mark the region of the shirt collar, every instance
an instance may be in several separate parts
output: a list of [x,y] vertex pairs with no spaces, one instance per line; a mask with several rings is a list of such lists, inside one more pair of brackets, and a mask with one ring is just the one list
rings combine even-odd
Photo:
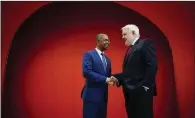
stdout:
[[97,48],[95,48],[99,55],[101,55],[102,52],[103,54],[105,53],[101,51]]
[[140,38],[137,38],[133,41],[132,45],[136,44],[134,43]]

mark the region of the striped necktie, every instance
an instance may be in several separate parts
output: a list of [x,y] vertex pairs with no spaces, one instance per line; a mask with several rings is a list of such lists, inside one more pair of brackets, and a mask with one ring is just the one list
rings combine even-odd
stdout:
[[106,72],[107,62],[106,64],[106,59],[103,53],[101,53],[102,57],[102,60],[105,72]]

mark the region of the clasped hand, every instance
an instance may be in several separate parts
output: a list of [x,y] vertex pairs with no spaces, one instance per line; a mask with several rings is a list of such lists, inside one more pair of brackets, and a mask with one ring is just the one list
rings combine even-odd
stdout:
[[114,86],[118,84],[118,80],[113,76],[111,76],[111,77],[107,79],[107,83],[111,86]]

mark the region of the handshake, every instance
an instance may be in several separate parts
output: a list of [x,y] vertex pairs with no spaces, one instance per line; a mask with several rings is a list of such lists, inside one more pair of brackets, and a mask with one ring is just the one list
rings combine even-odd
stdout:
[[108,78],[107,77],[106,83],[110,85],[111,86],[115,86],[119,84],[117,79],[113,76],[112,76]]

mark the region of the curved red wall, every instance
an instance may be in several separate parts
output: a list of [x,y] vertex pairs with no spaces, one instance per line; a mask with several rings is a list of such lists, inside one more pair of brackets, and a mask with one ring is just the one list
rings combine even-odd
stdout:
[[[75,90],[73,95],[79,95],[83,82],[81,74],[79,76],[81,62],[79,62],[83,52],[89,49],[93,49],[95,44],[93,39],[96,33],[95,30],[91,32],[86,29],[81,29],[69,31],[71,35],[67,35],[67,33],[61,32],[65,29],[55,29],[55,26],[51,26],[56,30],[55,35],[42,33],[41,35],[23,36],[27,39],[41,39],[50,43],[40,42],[33,42],[29,45],[34,47],[27,47],[24,49],[30,49],[27,51],[34,53],[34,54],[30,61],[18,58],[17,63],[23,71],[17,70],[17,66],[13,69],[18,78],[22,78],[20,82],[15,81],[19,85],[23,85],[15,91],[17,91],[18,105],[14,105],[24,110],[17,116],[46,117],[46,115],[62,117],[64,114],[65,105],[69,103],[69,111],[66,110],[66,116],[76,117],[81,116],[81,101],[78,96],[67,96],[62,90],[67,89]],[[192,37],[190,37],[190,26],[187,32],[183,33],[183,28],[187,27],[186,23],[192,23],[193,20],[189,11],[191,11],[185,6],[189,4],[166,3],[162,3],[158,5],[151,3],[144,4],[145,7],[139,7],[138,3],[133,3],[124,3],[124,4],[146,16],[161,29],[168,39],[173,53],[173,64],[171,61],[172,59],[169,55],[170,51],[160,50],[158,52],[161,68],[158,74],[158,90],[161,94],[156,99],[155,116],[159,118],[167,117],[177,117],[177,113],[171,114],[170,110],[172,110],[178,106],[173,102],[178,101],[180,118],[193,118],[193,94],[194,90],[193,79],[193,47],[192,43],[193,43]],[[26,7],[29,3],[13,3],[3,3],[2,10],[2,30],[2,68],[5,68],[5,57],[7,53],[8,46],[18,26],[20,25],[24,18],[27,18],[28,14],[38,8],[42,4],[46,3],[34,2],[28,7]],[[106,29],[98,27],[97,30],[108,32],[112,42],[111,46],[107,53],[111,57],[113,65],[113,71],[116,72],[120,71],[120,67],[123,55],[124,49],[123,43],[120,39],[120,32],[116,31],[121,28],[121,24],[115,25],[111,22],[105,21],[105,27],[111,27]],[[109,117],[117,116],[124,117],[126,116],[123,103],[123,98],[121,90],[116,88],[111,88],[109,96],[110,101],[108,109]],[[182,10],[182,13],[189,13],[184,18],[180,18],[181,21],[185,21],[185,25],[180,22],[175,22],[177,18],[177,14],[171,14],[175,12],[173,11],[168,14],[161,14],[162,18],[158,18],[154,15],[148,9],[156,8],[155,12],[163,13],[164,12],[160,6],[171,8],[175,5],[175,10]],[[76,82],[63,79],[64,78],[73,78],[70,76],[65,76],[63,70],[58,70],[63,67],[68,72],[73,74],[71,75],[78,80]],[[13,20],[12,13],[14,12],[8,11],[11,7],[17,14],[16,10],[24,13],[20,15],[22,16],[14,14],[15,22],[8,22]],[[166,64],[174,65],[174,72],[171,71],[167,73],[166,69],[170,67]],[[168,78],[174,78],[176,85],[176,92],[174,90],[174,81],[170,80],[169,82],[164,81]],[[70,60],[79,58],[75,63],[64,62],[64,60]],[[75,49],[71,51],[79,53],[81,55],[72,55],[68,49]],[[150,36],[147,31],[143,31],[142,36],[145,37]],[[65,68],[73,65],[76,66],[74,70]],[[64,56],[64,50],[67,50],[68,55],[72,58]],[[121,101],[119,105],[114,104],[116,99]],[[72,111],[77,111],[78,115],[72,116]],[[113,110],[121,110],[121,112],[113,114]],[[188,73],[184,72],[184,67],[189,68]],[[73,46],[69,44],[69,40],[75,42]],[[172,20],[169,19],[167,23],[167,18],[165,15],[172,18]],[[188,39],[186,42],[182,42],[184,37]],[[67,81],[71,82],[73,84],[68,84],[64,86]],[[81,45],[86,45],[89,47],[81,48]],[[171,32],[182,32],[176,35]],[[160,39],[155,43],[160,47],[159,43]],[[61,39],[59,37],[66,37],[67,40]],[[173,27],[169,27],[170,23],[172,25],[177,24]],[[81,42],[84,38],[88,42]],[[50,70],[54,70],[49,67],[56,68],[54,72]],[[167,94],[167,90],[171,88],[171,91]],[[76,90],[72,85],[79,87]],[[175,92],[177,94],[177,98],[174,97]],[[7,29],[9,25],[12,30]],[[172,105],[167,107],[166,103]],[[19,8],[15,5],[22,5]],[[77,75],[71,72],[76,71]],[[158,37],[161,35],[155,35],[154,37]],[[186,63],[181,63],[183,59]],[[119,58],[114,59],[115,55]],[[85,34],[86,31],[91,33]],[[21,8],[24,4],[25,8]],[[166,41],[163,45],[167,45]],[[178,47],[182,44],[182,48]],[[51,100],[55,98],[55,102]],[[127,22],[123,21],[124,25]],[[192,19],[185,19],[190,17]],[[43,73],[39,72],[45,70]],[[72,106],[79,106],[77,107],[70,107]],[[59,41],[53,40],[54,38]],[[82,19],[85,21],[88,19]],[[113,52],[114,49],[117,52]],[[57,62],[54,65],[53,62]],[[60,93],[56,93],[57,90]],[[72,102],[73,99],[76,102]],[[40,105],[44,103],[46,105]],[[164,115],[161,115],[163,111]],[[44,44],[40,47],[38,46]],[[53,56],[53,58],[48,58]],[[27,62],[22,62],[22,60]],[[23,11],[24,9],[28,9]],[[182,58],[178,57],[182,56]],[[33,63],[26,63],[31,62]],[[53,79],[58,78],[60,79]]]

